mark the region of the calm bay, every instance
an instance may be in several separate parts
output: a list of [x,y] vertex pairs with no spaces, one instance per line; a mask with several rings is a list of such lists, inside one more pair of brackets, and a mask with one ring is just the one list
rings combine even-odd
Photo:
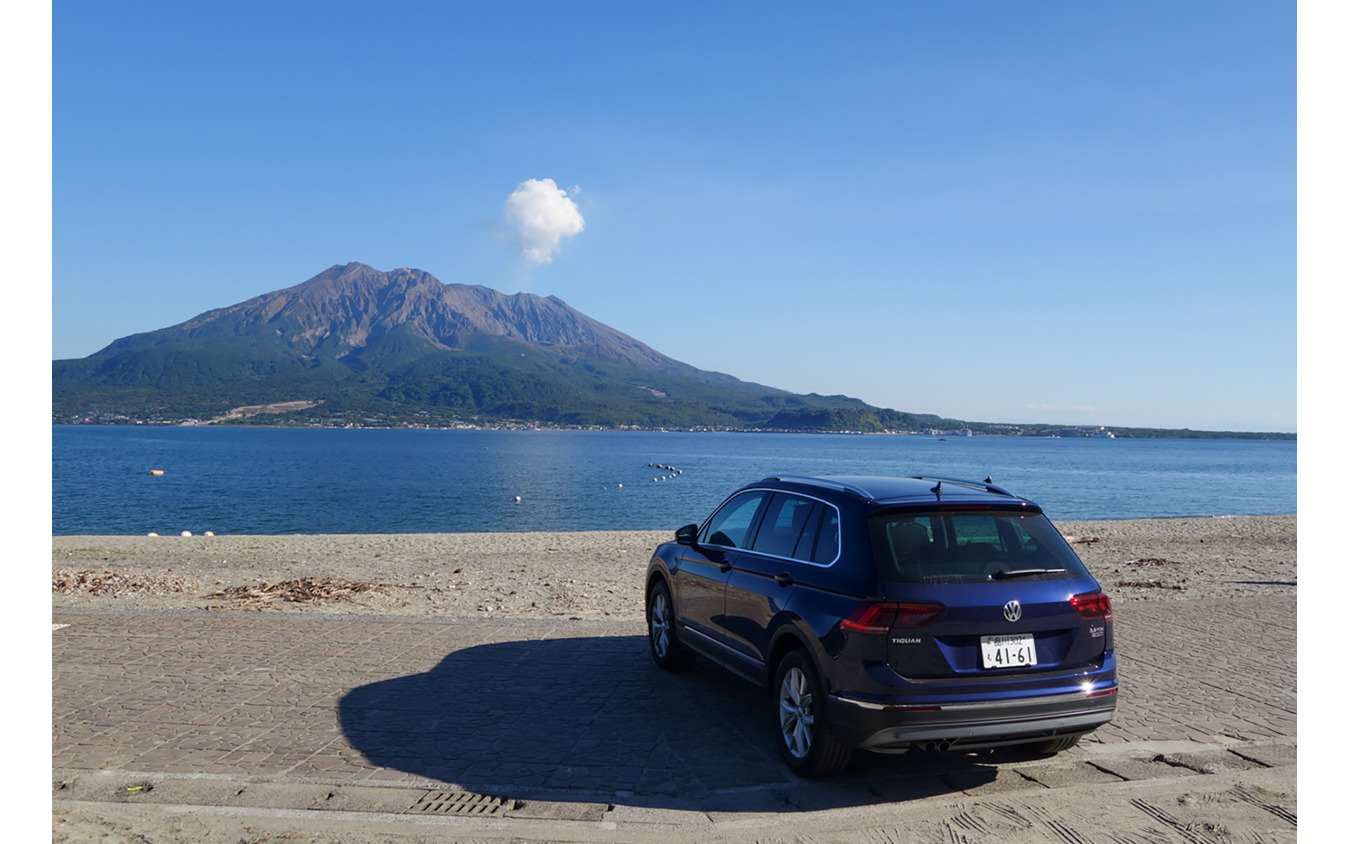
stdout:
[[52,526],[53,535],[177,533],[256,534],[397,533],[671,529],[701,519],[737,485],[776,474],[873,474],[918,475],[992,481],[1041,504],[1055,521],[1296,513],[1296,443],[1291,441],[906,436],[815,434],[572,431],[427,430],[106,426],[54,426]]

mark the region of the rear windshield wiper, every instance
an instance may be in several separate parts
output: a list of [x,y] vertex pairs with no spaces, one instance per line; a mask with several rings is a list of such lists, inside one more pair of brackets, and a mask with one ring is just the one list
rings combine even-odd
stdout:
[[991,579],[1000,580],[1012,578],[1031,576],[1054,573],[1063,573],[1067,570],[1063,568],[1024,568],[1026,569],[1005,570],[997,571],[990,575]]

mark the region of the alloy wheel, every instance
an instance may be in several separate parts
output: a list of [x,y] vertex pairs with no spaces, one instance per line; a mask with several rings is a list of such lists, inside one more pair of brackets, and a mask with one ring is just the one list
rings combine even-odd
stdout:
[[654,653],[659,659],[663,659],[668,655],[670,643],[669,607],[665,592],[658,589],[653,596],[650,613],[650,629],[651,645]]
[[813,698],[807,677],[801,669],[793,666],[784,674],[779,693],[779,722],[785,747],[795,759],[804,759],[810,751],[814,724]]

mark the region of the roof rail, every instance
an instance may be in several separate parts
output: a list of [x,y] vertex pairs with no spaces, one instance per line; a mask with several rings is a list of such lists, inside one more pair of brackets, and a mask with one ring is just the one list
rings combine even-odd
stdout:
[[1015,494],[1004,488],[993,484],[989,476],[982,482],[975,482],[967,480],[932,476],[915,476],[908,477],[918,480],[958,485],[970,488],[981,489],[997,494],[1018,498]]
[[874,497],[871,492],[855,485],[840,482],[833,479],[816,476],[786,475],[779,475],[762,479],[766,481],[807,482],[814,485],[830,487],[838,490],[852,493],[866,500],[870,500]]

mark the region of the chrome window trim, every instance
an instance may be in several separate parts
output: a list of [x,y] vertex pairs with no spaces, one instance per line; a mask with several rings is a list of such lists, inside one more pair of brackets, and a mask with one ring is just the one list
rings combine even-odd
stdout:
[[738,491],[722,503],[699,528],[699,536],[703,534],[704,530],[724,507],[739,495],[758,492],[787,495],[818,502],[834,510],[839,528],[836,534],[836,555],[827,563],[820,563],[813,561],[756,551],[752,548],[747,548],[719,545],[712,543],[701,543],[711,547],[753,553],[764,558],[785,560],[791,562],[823,568],[829,568],[839,561],[842,556],[842,543],[843,523],[842,514],[837,505],[820,497],[792,490],[785,490],[768,487],[756,487]]

